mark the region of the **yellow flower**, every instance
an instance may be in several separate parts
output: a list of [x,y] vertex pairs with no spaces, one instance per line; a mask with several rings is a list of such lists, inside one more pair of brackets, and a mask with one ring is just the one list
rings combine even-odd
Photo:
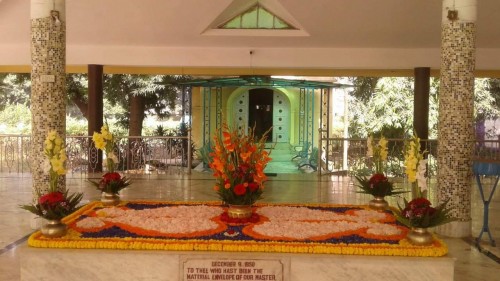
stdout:
[[47,139],[51,141],[52,141],[56,138],[57,132],[54,130],[50,130],[47,136]]
[[408,181],[411,183],[415,183],[417,175],[417,170],[419,161],[423,159],[423,153],[420,152],[420,140],[421,139],[416,136],[414,136],[412,140],[410,142],[407,150],[405,154],[405,162],[404,160],[405,167],[405,171],[408,177]]
[[381,160],[384,161],[388,160],[387,159],[388,153],[387,149],[387,145],[388,141],[383,137],[379,140],[379,146],[380,152],[379,152]]
[[52,150],[53,147],[52,142],[51,140],[47,139],[46,139],[44,143],[45,143],[45,150]]
[[67,160],[67,155],[66,157],[65,149],[61,149],[59,152],[59,158],[62,162],[63,161]]
[[62,144],[63,143],[62,138],[58,137],[56,137],[54,141],[55,141],[55,145],[58,147],[60,147]]
[[104,150],[104,149],[106,145],[106,141],[105,143],[104,139],[100,133],[94,132],[93,136],[93,140],[95,144],[95,147],[98,149]]

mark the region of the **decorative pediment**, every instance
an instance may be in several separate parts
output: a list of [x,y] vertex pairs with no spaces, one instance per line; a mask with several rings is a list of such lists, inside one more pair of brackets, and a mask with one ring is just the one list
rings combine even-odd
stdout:
[[260,4],[258,1],[257,4],[253,6],[247,10],[235,16],[226,22],[225,22],[217,27],[223,29],[296,29],[293,25],[287,22],[271,12]]
[[202,35],[223,35],[246,36],[308,36],[309,34],[303,29],[298,21],[283,6],[278,0],[233,0],[205,30]]

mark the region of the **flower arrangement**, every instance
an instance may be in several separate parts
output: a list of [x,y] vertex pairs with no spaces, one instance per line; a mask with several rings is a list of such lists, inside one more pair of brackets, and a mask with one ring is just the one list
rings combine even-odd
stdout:
[[388,141],[382,136],[376,144],[374,137],[370,135],[367,139],[367,156],[372,158],[373,162],[375,165],[375,173],[379,174],[383,173],[385,166],[385,162],[387,161],[388,153],[387,145]]
[[450,213],[451,209],[447,207],[449,199],[435,207],[431,207],[431,203],[427,198],[427,182],[426,177],[427,163],[427,159],[424,159],[424,155],[427,151],[421,152],[420,139],[415,134],[408,144],[405,154],[405,173],[407,174],[408,180],[412,185],[412,200],[408,202],[405,198],[404,201],[404,208],[398,205],[399,211],[393,212],[398,220],[405,225],[412,228],[424,228],[433,227],[453,221],[454,219],[450,217]]
[[106,156],[106,161],[107,173],[104,174],[99,182],[90,181],[95,187],[102,192],[114,194],[118,194],[119,191],[126,187],[130,185],[130,180],[124,176],[122,177],[119,173],[115,172],[115,166],[118,162],[118,158],[114,152],[115,143],[116,139],[109,129],[107,125],[103,125],[101,129],[101,133],[95,132],[94,133],[92,138],[94,142],[96,148],[100,149],[105,152]]
[[361,189],[360,193],[370,194],[376,197],[382,197],[389,196],[394,194],[401,193],[400,191],[395,191],[393,185],[383,173],[375,173],[368,179],[364,177],[356,176],[354,177],[358,180],[360,189]]
[[394,212],[394,214],[398,221],[399,221],[408,227],[415,228],[424,228],[433,227],[453,221],[449,214],[452,209],[447,208],[446,205],[448,201],[446,201],[435,208],[431,206],[431,202],[425,198],[420,197],[414,199],[409,202],[405,199],[404,201],[405,205],[402,209],[398,204],[399,212]]
[[265,141],[267,137],[267,132],[257,141],[251,128],[247,134],[240,129],[230,129],[227,124],[224,124],[214,137],[214,148],[212,153],[210,154],[213,158],[209,165],[214,172],[216,179],[216,183],[214,188],[221,200],[228,204],[235,205],[251,205],[261,198],[264,187],[263,183],[267,180],[264,170],[267,164],[271,159],[265,149]]
[[427,161],[424,157],[425,151],[421,152],[420,142],[420,138],[415,135],[409,142],[405,154],[405,158],[404,162],[405,166],[405,173],[407,174],[408,180],[412,185],[412,198],[427,198],[427,182],[426,177]]
[[109,172],[104,174],[99,182],[89,181],[93,183],[96,188],[102,192],[114,194],[118,194],[121,190],[130,185],[130,179],[124,176],[122,177],[119,173],[115,172]]
[[115,166],[118,162],[118,158],[114,152],[115,142],[116,140],[113,134],[109,130],[108,126],[106,124],[101,127],[101,133],[94,132],[92,139],[96,148],[101,150],[105,152],[106,156],[106,167],[108,172],[114,172]]
[[361,190],[360,193],[370,194],[376,197],[380,197],[389,196],[405,192],[394,189],[393,185],[384,174],[385,164],[387,160],[388,153],[387,146],[388,141],[382,136],[378,142],[376,142],[371,135],[367,139],[367,156],[372,158],[372,160],[375,166],[375,173],[369,178],[361,176],[355,176],[355,177],[359,183],[358,187],[359,186]]
[[52,130],[48,134],[44,143],[44,153],[47,158],[46,159],[43,167],[45,172],[49,174],[49,185],[48,192],[42,195],[37,189],[37,196],[38,198],[34,204],[19,206],[23,209],[27,210],[40,217],[50,220],[59,220],[72,213],[78,209],[77,205],[79,204],[83,196],[83,193],[77,193],[69,194],[67,189],[62,191],[58,190],[58,186],[59,177],[65,175],[66,171],[64,164],[67,158],[63,145],[63,141],[56,131]]

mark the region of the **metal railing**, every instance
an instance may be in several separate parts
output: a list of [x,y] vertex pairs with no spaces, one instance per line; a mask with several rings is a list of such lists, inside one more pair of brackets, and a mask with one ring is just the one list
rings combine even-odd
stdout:
[[[147,174],[156,173],[165,173],[169,170],[175,169],[179,173],[184,170],[187,174],[191,174],[192,156],[192,144],[189,131],[188,136],[161,137],[157,136],[153,137],[149,136],[129,137],[117,138],[115,149],[115,153],[119,160],[117,170],[127,173]],[[0,173],[30,173],[30,147],[31,137],[27,135],[0,135]],[[67,167],[68,175],[91,173],[99,171],[106,167],[98,167],[99,161],[99,152],[92,144],[92,137],[88,136],[66,136]]]
[[[373,167],[372,159],[367,156],[367,146],[366,139],[328,138],[324,138],[319,141],[318,159],[321,159],[321,169],[318,169],[320,175],[332,174],[345,175],[368,175],[372,173]],[[405,178],[404,154],[408,140],[402,139],[388,139],[388,157],[385,169],[388,176],[398,178]],[[421,140],[421,146],[427,151],[426,156],[428,160],[428,178],[436,177],[437,171],[437,140]]]

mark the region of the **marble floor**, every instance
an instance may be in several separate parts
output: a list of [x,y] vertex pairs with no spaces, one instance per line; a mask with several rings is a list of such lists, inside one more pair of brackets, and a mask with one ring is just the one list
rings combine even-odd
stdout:
[[[0,174],[0,197],[3,205],[0,211],[0,280],[20,280],[18,247],[25,244],[27,236],[33,231],[30,226],[32,215],[17,206],[28,203],[32,199],[31,188],[31,179],[28,174],[20,175]],[[316,173],[304,173],[300,174],[280,174],[270,177],[267,183],[263,202],[312,203],[365,204],[370,198],[365,195],[356,193],[350,177],[328,176],[318,177]],[[132,175],[133,183],[130,187],[122,191],[122,199],[140,199],[185,201],[218,200],[212,189],[214,181],[210,173],[194,171],[190,176],[181,170],[171,170],[167,174],[157,175]],[[449,247],[449,256],[456,258],[455,271],[455,280],[462,281],[471,280],[493,280],[500,275],[499,246],[493,248],[489,243],[488,235],[484,234],[479,249],[475,246],[473,237],[464,239],[442,237]],[[87,180],[87,175],[68,175],[67,184],[71,191],[84,192],[84,202],[98,200],[100,195]],[[473,236],[477,238],[483,223],[483,205],[475,184],[472,190],[473,204],[472,208]],[[497,191],[490,205],[490,232],[500,243],[500,195]],[[491,186],[491,179],[485,179],[486,187]],[[390,203],[395,204],[395,199],[390,199]]]

